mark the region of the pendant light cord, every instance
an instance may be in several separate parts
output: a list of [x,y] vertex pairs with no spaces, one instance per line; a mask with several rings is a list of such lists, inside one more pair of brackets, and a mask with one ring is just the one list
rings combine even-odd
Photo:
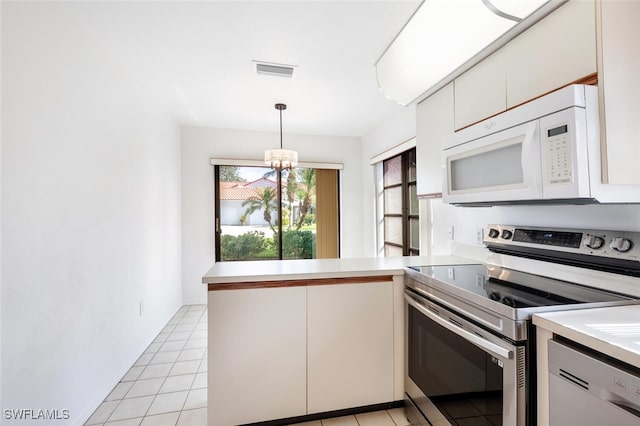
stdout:
[[282,122],[282,111],[287,108],[286,104],[281,103],[277,103],[276,105],[275,103],[275,108],[279,110],[280,116],[280,149],[283,149],[283,141]]
[[280,118],[280,148],[283,149],[283,140],[282,123],[282,109],[279,110]]

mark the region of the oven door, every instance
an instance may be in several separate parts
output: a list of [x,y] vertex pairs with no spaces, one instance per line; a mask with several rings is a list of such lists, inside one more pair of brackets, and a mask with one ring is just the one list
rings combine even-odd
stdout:
[[517,346],[492,334],[443,307],[410,291],[405,289],[406,323],[406,351],[408,358],[406,365],[405,386],[407,397],[407,415],[412,424],[427,424],[426,420],[433,424],[443,425],[450,424],[491,424],[515,426],[526,425],[525,346]]

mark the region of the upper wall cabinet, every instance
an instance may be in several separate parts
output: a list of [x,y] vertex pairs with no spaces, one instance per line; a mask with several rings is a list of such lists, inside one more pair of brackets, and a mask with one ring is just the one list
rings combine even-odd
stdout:
[[593,1],[570,1],[510,42],[501,49],[455,80],[455,128],[459,129],[484,119],[596,72],[596,45],[595,6]]
[[[601,116],[601,137],[605,159],[603,170],[603,179],[612,189],[623,191],[629,184],[640,185],[640,114],[640,81],[637,77],[640,73],[640,25],[640,2],[632,1],[600,1],[598,5],[599,40],[600,44],[599,85]],[[635,186],[637,202],[640,197],[640,188]]]
[[595,6],[593,1],[580,1],[568,2],[507,45],[504,50],[506,83],[507,109],[597,72],[596,51]]
[[506,76],[505,55],[503,50],[500,50],[455,80],[455,128],[459,129],[470,124],[504,111],[506,107]]
[[423,197],[432,198],[441,196],[443,180],[440,155],[440,140],[454,131],[454,103],[453,82],[446,86],[416,106],[416,150],[417,172],[417,187],[418,195]]

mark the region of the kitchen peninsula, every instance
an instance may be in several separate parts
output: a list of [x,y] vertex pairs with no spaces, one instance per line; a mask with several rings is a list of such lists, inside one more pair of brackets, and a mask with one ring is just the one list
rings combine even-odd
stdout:
[[404,266],[414,266],[476,263],[469,259],[454,256],[229,262],[216,263],[201,280],[208,285],[209,326],[208,375],[208,423],[212,425],[233,425],[289,418],[284,424],[320,417],[325,413],[361,407],[365,410],[392,404],[403,399],[404,355],[404,325],[403,302]]

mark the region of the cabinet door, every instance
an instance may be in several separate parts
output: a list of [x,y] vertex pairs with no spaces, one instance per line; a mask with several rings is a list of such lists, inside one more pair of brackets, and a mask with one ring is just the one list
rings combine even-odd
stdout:
[[393,401],[394,394],[393,286],[391,282],[326,285],[309,285],[308,290],[308,408],[309,414]]
[[442,191],[442,173],[440,153],[440,140],[454,131],[454,99],[453,82],[446,86],[416,106],[416,134],[417,178],[417,187],[418,195],[433,197],[440,196]]
[[459,129],[504,111],[506,107],[506,93],[504,52],[499,50],[459,77],[454,81],[455,107],[455,128]]
[[243,424],[302,415],[306,414],[306,286],[298,287],[209,291],[208,362],[208,424],[218,426]]
[[[607,184],[640,184],[640,169],[638,165],[640,158],[640,84],[638,77],[640,70],[640,27],[637,23],[640,19],[640,2],[628,1],[601,1],[601,73],[599,77],[599,84],[605,99],[601,99],[601,118],[604,112],[606,135],[604,139],[606,158],[604,178]],[[636,192],[635,201],[640,200],[640,190],[636,187],[632,189]]]
[[597,72],[596,54],[595,5],[593,0],[571,1],[565,4],[506,45],[504,49],[506,68],[507,109]]

